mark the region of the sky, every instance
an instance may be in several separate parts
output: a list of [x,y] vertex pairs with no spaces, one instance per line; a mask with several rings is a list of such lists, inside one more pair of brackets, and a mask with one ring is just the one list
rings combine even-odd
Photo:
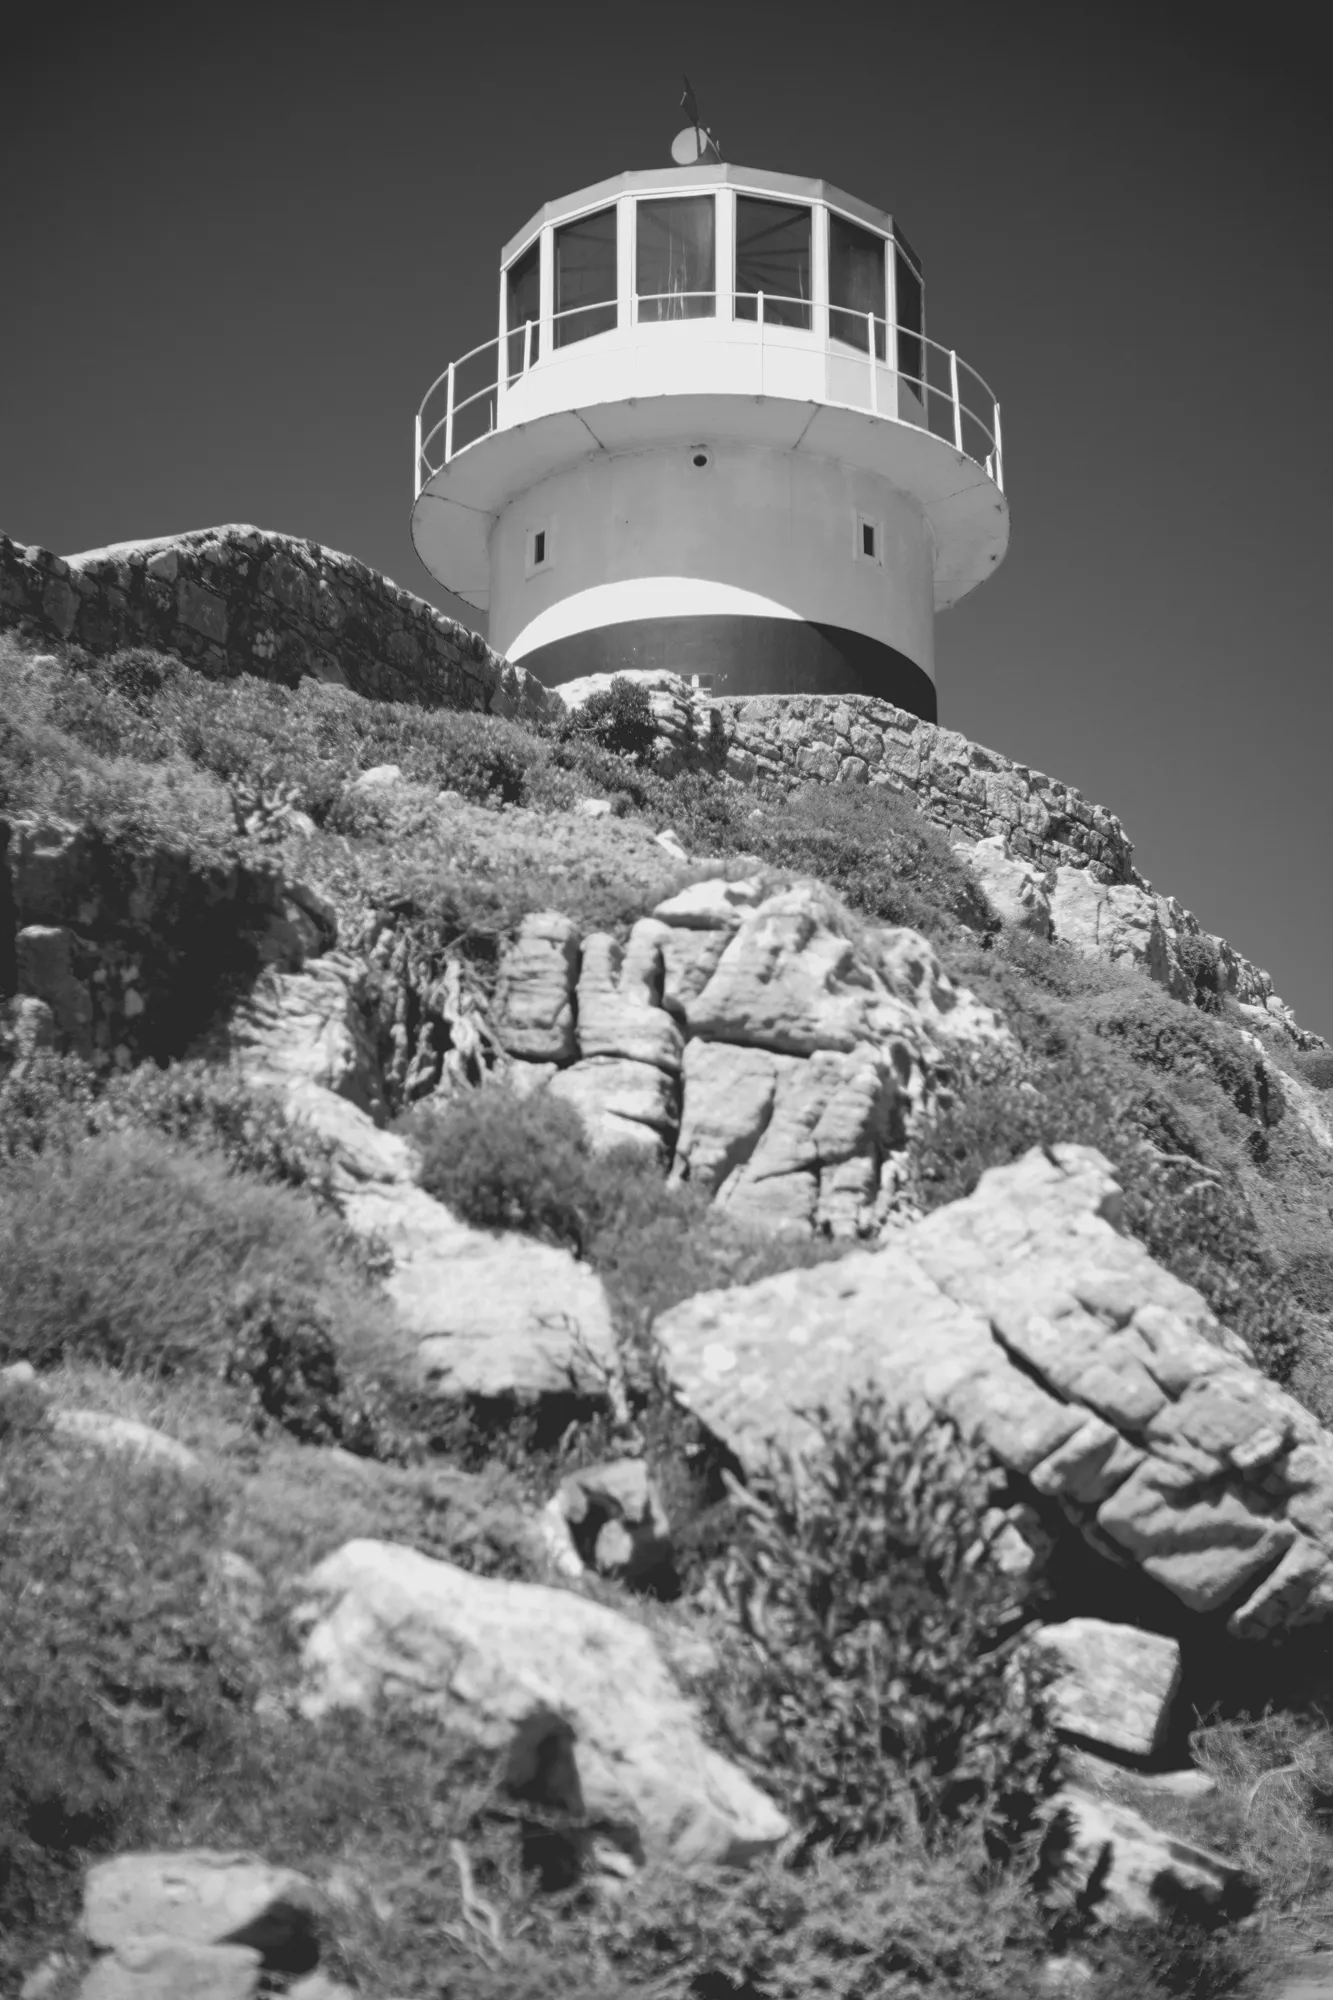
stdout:
[[351,553],[450,610],[409,542],[412,413],[445,362],[493,333],[499,248],[545,200],[624,169],[667,163],[685,70],[730,162],[822,177],[897,215],[926,269],[928,329],[978,367],[1002,400],[1012,540],[1001,570],[938,623],[940,720],[971,738],[1074,785],[1122,817],[1144,874],[1269,971],[1303,1023],[1333,1037],[1332,684],[1327,576],[1333,559],[1333,386],[1329,228],[1333,152],[1318,8],[1280,0],[1264,6],[963,0],[914,7],[652,4],[309,4],[63,7],[9,11],[0,66],[0,530],[62,552],[233,521],[305,536]]

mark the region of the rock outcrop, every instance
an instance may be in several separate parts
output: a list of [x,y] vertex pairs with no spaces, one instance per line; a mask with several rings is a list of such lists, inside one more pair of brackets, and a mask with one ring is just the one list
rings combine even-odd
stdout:
[[137,847],[62,820],[0,819],[0,914],[13,923],[13,970],[6,980],[4,961],[11,939],[0,936],[0,983],[47,1008],[54,1045],[106,1067],[177,1055],[213,1014],[220,995],[269,965],[293,970],[334,943],[334,919],[323,900],[267,862],[199,858],[180,846]]
[[634,1861],[670,1857],[680,1864],[743,1863],[777,1846],[788,1830],[782,1814],[740,1771],[703,1743],[695,1717],[645,1627],[569,1591],[479,1578],[408,1548],[356,1540],[329,1556],[308,1578],[303,1627],[304,1710],[314,1717],[341,1706],[371,1709],[379,1700],[408,1701],[484,1748],[500,1753],[506,1789],[532,1803],[569,1814],[575,1827],[612,1842]]
[[[1301,1029],[1267,975],[1222,938],[1212,936],[1172,898],[1156,895],[1132,863],[1133,848],[1118,818],[1060,782],[874,697],[797,695],[712,699],[669,673],[628,675],[648,686],[656,737],[651,754],[665,771],[693,765],[724,772],[734,783],[789,788],[811,783],[886,784],[910,794],[923,813],[950,829],[979,874],[1000,918],[1046,937],[1053,916],[1057,934],[1079,951],[1141,964],[1180,998],[1193,999],[1202,947],[1217,989],[1287,1028],[1300,1047],[1324,1047],[1323,1039]],[[595,676],[555,691],[574,707],[613,677]]]
[[1189,1609],[1224,1619],[1233,1634],[1247,1638],[1325,1619],[1333,1612],[1333,1439],[1303,1406],[1259,1373],[1242,1341],[1221,1326],[1196,1291],[1171,1276],[1120,1229],[1120,1191],[1103,1158],[1087,1147],[1063,1145],[986,1174],[976,1192],[899,1231],[887,1248],[690,1300],[659,1318],[655,1330],[679,1395],[746,1466],[762,1464],[772,1440],[801,1451],[813,1435],[803,1412],[873,1381],[899,1406],[951,1421],[1044,1502],[1058,1504],[1098,1549],[1154,1578]]
[[718,1200],[765,1229],[824,1229],[840,1238],[875,1235],[898,1192],[897,1168],[910,1130],[933,1095],[949,1050],[1004,1042],[997,1016],[947,979],[929,942],[914,932],[859,924],[832,893],[813,881],[783,886],[760,876],[695,883],[634,924],[624,951],[606,934],[579,939],[567,921],[549,912],[527,918],[502,963],[493,1030],[521,1079],[575,1105],[598,1145],[642,1142],[664,1156],[677,1178],[699,1181]]
[[377,1244],[392,1262],[384,1283],[403,1327],[416,1340],[423,1386],[446,1401],[516,1398],[521,1403],[601,1404],[616,1394],[617,1360],[610,1310],[599,1278],[566,1250],[521,1236],[495,1234],[462,1223],[416,1184],[417,1154],[410,1142],[376,1124],[372,1110],[383,1116],[383,1085],[364,1014],[364,970],[352,958],[334,952],[297,973],[269,972],[213,1044],[248,1081],[277,1090],[289,1114],[314,1134],[327,1150],[332,1193],[349,1227]]
[[1275,994],[1272,979],[1221,937],[1205,932],[1196,918],[1173,898],[1157,894],[1137,875],[1126,881],[1106,881],[1095,865],[1036,864],[1000,834],[975,843],[959,842],[956,849],[973,868],[1000,922],[1061,943],[1080,956],[1138,967],[1179,1001],[1194,1002],[1228,996],[1259,1023],[1280,1025],[1297,1048],[1325,1048],[1323,1038],[1301,1028],[1290,1008]]

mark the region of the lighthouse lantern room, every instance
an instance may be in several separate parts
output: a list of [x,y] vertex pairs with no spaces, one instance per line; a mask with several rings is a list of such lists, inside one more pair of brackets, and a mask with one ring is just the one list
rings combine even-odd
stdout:
[[546,204],[503,249],[497,338],[450,364],[427,393],[416,420],[412,533],[419,556],[439,582],[488,615],[491,646],[553,685],[589,673],[649,668],[677,671],[715,695],[865,693],[935,718],[933,617],[994,572],[1009,539],[999,407],[987,384],[957,354],[928,338],[921,264],[893,217],[820,181],[704,161],[696,165],[626,173]]

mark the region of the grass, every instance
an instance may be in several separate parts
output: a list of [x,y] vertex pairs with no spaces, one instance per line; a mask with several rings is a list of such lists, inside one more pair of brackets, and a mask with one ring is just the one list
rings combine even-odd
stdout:
[[[249,1380],[260,1404],[281,1421],[308,1426],[317,1403],[327,1436],[371,1449],[378,1409],[387,1430],[394,1385],[408,1382],[412,1355],[387,1306],[352,1258],[343,1230],[299,1193],[236,1171],[216,1149],[191,1149],[151,1131],[129,1129],[95,1136],[68,1150],[53,1147],[0,1169],[0,1357],[44,1369],[81,1359],[147,1375],[226,1375]],[[255,1358],[256,1299],[268,1301],[270,1355]],[[286,1385],[272,1381],[285,1345]]]
[[952,1104],[919,1136],[913,1163],[917,1196],[930,1209],[971,1191],[986,1168],[1013,1160],[1033,1144],[1075,1139],[1102,1150],[1125,1189],[1127,1226],[1161,1263],[1200,1289],[1217,1315],[1248,1339],[1265,1371],[1300,1391],[1318,1412],[1328,1407],[1332,1385],[1323,1378],[1327,1208],[1333,1203],[1333,1161],[1281,1109],[1228,1016],[1203,1013],[1170,998],[1138,971],[1082,962],[1063,949],[1012,933],[990,951],[970,947],[945,953],[949,971],[1000,1010],[1019,1044],[1020,1060],[983,1061],[961,1071]]

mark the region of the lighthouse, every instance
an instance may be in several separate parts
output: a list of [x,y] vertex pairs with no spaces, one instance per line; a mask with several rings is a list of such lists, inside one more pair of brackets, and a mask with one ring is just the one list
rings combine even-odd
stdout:
[[696,163],[625,173],[545,203],[501,251],[497,337],[448,364],[424,398],[415,423],[412,537],[419,556],[437,581],[488,616],[490,645],[552,686],[587,674],[666,668],[716,696],[869,694],[935,720],[934,617],[991,575],[1005,553],[1009,528],[999,404],[976,369],[928,335],[922,263],[893,216],[820,180],[728,165],[701,142]]

